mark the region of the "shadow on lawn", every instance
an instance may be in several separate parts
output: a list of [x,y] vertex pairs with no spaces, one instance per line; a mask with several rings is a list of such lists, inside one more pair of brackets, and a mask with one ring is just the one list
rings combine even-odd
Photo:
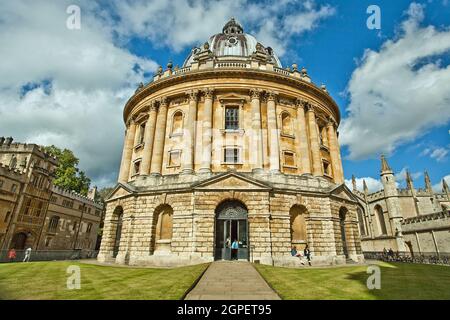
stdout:
[[[348,274],[347,279],[359,282],[366,287],[367,293],[375,299],[380,300],[446,300],[450,299],[450,268],[446,266],[427,265],[398,263],[378,263],[370,265],[379,267],[380,283],[380,289],[369,289],[367,284],[369,277],[374,276],[373,269],[370,273],[366,272],[359,272]],[[370,284],[374,283],[371,277]]]

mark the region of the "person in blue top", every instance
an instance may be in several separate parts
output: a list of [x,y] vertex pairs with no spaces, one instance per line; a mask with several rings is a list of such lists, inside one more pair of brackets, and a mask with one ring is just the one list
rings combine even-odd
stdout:
[[237,240],[235,238],[233,242],[232,241],[231,250],[231,259],[233,260],[237,260],[238,258],[238,252],[239,244]]

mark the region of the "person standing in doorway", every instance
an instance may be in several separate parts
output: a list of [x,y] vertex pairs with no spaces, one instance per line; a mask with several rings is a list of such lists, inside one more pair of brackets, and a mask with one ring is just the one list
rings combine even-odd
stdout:
[[14,262],[16,258],[16,252],[14,248],[13,248],[9,250],[8,255],[9,262]]
[[25,251],[25,256],[23,262],[29,262],[31,257],[31,251],[32,251],[31,247],[28,247]]
[[309,265],[311,266],[311,252],[307,243],[304,250],[304,255],[307,259]]
[[237,240],[235,239],[232,244],[231,246],[232,254],[232,260],[238,260],[238,254],[239,244]]

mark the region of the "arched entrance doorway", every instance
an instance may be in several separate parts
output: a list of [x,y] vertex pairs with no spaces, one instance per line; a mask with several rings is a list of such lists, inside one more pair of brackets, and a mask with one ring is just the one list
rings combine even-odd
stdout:
[[117,207],[116,207],[113,213],[113,223],[115,223],[116,227],[115,237],[113,251],[113,258],[116,258],[118,254],[120,246],[121,235],[122,231],[123,217],[123,209],[121,206]]
[[230,200],[222,203],[216,208],[215,235],[215,260],[231,260],[231,243],[235,240],[237,240],[239,244],[239,248],[237,254],[237,259],[243,259],[248,260],[249,256],[248,233],[248,211],[244,204],[235,200]]
[[13,248],[19,250],[24,250],[27,240],[28,237],[26,233],[22,232],[18,233],[16,233],[13,237],[11,243],[11,248]]
[[348,253],[346,237],[345,222],[346,217],[347,213],[348,210],[346,208],[342,207],[339,211],[339,216],[341,239],[342,242],[343,252],[346,258],[348,258]]

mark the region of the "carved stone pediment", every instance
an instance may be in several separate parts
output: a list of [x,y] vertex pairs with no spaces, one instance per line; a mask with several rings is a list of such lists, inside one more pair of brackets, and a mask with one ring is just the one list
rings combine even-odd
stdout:
[[344,183],[335,188],[330,192],[330,195],[341,199],[350,201],[352,202],[356,202],[357,200],[357,198]]
[[249,178],[239,175],[235,173],[227,173],[227,174],[204,181],[200,183],[193,188],[196,190],[238,190],[267,191],[271,190],[271,187],[267,185]]
[[235,104],[242,105],[246,102],[248,98],[247,96],[234,93],[230,93],[228,94],[218,95],[217,98],[220,102],[222,105],[231,104]]
[[134,193],[131,189],[124,185],[119,183],[111,192],[107,198],[107,202],[108,201],[124,197],[130,195]]

